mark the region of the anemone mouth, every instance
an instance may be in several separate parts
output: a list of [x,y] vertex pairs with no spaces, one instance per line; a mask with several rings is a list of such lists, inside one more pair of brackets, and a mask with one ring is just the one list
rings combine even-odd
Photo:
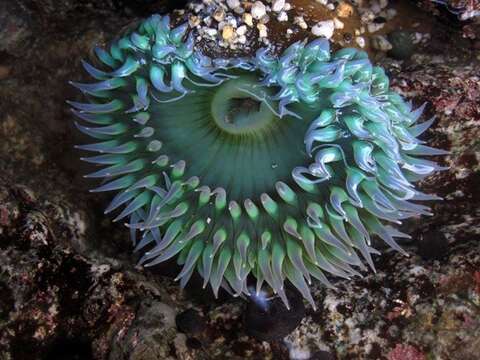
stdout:
[[[274,132],[273,126],[278,128],[278,121],[276,125],[272,123],[277,118],[273,112],[264,101],[259,100],[259,95],[255,95],[258,85],[258,75],[246,74],[242,74],[233,79],[229,80],[217,88],[212,99],[210,108],[212,117],[219,129],[231,135],[242,136],[240,135],[253,136],[260,135],[259,133],[266,132],[265,136],[268,136],[268,131]],[[262,92],[272,95],[273,93],[270,89],[266,88]]]
[[305,118],[298,119],[291,116],[279,117],[273,112],[271,106],[276,106],[274,101],[269,105],[258,99],[261,93],[273,94],[272,89],[259,85],[258,76],[247,73],[240,73],[233,79],[229,79],[217,86],[205,88],[195,87],[193,91],[175,102],[164,104],[159,103],[152,106],[154,128],[162,140],[163,150],[173,162],[183,160],[188,164],[185,171],[187,176],[198,176],[203,184],[213,188],[221,187],[226,190],[230,200],[242,201],[248,198],[257,199],[263,192],[272,193],[275,189],[275,183],[279,181],[292,182],[291,169],[300,164],[304,165],[308,164],[309,159],[305,151],[303,137],[309,123]]
[[91,84],[72,83],[90,98],[90,103],[69,102],[75,115],[81,119],[78,129],[99,141],[77,148],[100,154],[82,159],[102,168],[86,176],[106,179],[95,191],[117,191],[105,213],[123,208],[114,220],[127,218],[135,251],[148,248],[139,262],[149,267],[174,257],[184,266],[178,276],[181,286],[185,286],[194,271],[198,271],[216,295],[221,285],[236,295],[249,294],[247,279],[250,274],[257,278],[256,293],[269,286],[288,305],[283,283],[288,280],[315,307],[309,288],[312,278],[332,288],[325,273],[346,278],[360,274],[355,268],[365,269],[363,260],[374,270],[372,255],[379,253],[371,246],[371,236],[378,236],[395,250],[403,251],[394,238],[409,237],[389,225],[410,217],[430,214],[428,207],[411,201],[435,200],[439,197],[418,192],[413,183],[442,168],[434,162],[418,157],[445,153],[424,145],[418,138],[434,120],[416,124],[424,108],[415,110],[391,89],[384,71],[370,63],[365,53],[354,49],[343,49],[332,55],[327,39],[294,43],[278,58],[269,55],[266,49],[259,49],[254,57],[245,59],[210,59],[194,49],[194,42],[186,24],[171,30],[168,18],[155,15],[140,24],[138,29],[125,35],[106,50],[97,48],[95,52],[105,67],[100,70],[84,62],[84,67],[98,82]]

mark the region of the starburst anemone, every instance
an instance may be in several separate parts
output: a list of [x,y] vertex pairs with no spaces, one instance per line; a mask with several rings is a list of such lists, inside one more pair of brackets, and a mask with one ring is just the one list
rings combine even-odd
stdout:
[[[326,38],[294,43],[277,58],[266,49],[259,49],[254,56],[242,58],[211,58],[196,49],[193,37],[186,24],[173,28],[167,16],[154,15],[104,49],[96,48],[95,53],[102,64],[95,67],[83,61],[84,69],[97,81],[93,83],[71,83],[89,99],[86,103],[70,101],[73,113],[82,121],[75,126],[96,141],[77,148],[96,154],[81,159],[100,167],[88,178],[103,178],[103,183],[92,192],[116,192],[105,213],[117,212],[115,221],[125,219],[136,251],[142,251],[141,264],[151,266],[175,257],[182,268],[177,278],[183,288],[196,270],[204,280],[204,287],[210,284],[215,294],[223,287],[237,296],[270,289],[288,305],[284,284],[289,282],[315,307],[309,288],[313,278],[332,288],[326,274],[350,279],[368,266],[374,270],[372,254],[378,254],[371,242],[374,235],[394,249],[404,252],[394,239],[408,236],[391,226],[409,217],[430,214],[429,208],[416,202],[438,198],[415,189],[411,184],[442,168],[434,162],[418,157],[445,153],[427,146],[417,137],[429,128],[433,120],[417,123],[424,108],[415,109],[389,88],[389,81],[383,69],[372,65],[365,52],[349,48],[332,53]],[[256,285],[247,285],[247,279],[256,279]]]

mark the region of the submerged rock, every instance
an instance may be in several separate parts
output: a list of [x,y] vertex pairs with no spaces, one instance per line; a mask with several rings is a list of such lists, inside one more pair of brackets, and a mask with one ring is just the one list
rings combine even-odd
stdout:
[[290,310],[287,309],[280,298],[276,297],[266,303],[264,307],[250,300],[247,306],[244,319],[247,333],[261,341],[273,341],[282,339],[293,331],[298,326],[305,315],[305,308],[302,297],[296,292],[287,293],[289,296],[290,306]]
[[388,52],[389,55],[394,58],[400,60],[405,60],[410,58],[413,54],[415,49],[415,45],[413,42],[412,34],[409,31],[397,30],[388,34],[388,41],[392,47]]
[[194,309],[191,308],[177,315],[176,320],[176,325],[178,330],[184,333],[193,335],[198,334],[204,331],[206,327],[205,321],[203,317]]

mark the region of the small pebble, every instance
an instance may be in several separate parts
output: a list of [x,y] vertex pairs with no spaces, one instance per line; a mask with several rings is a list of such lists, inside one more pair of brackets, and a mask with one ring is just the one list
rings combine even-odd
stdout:
[[413,43],[416,44],[420,43],[422,41],[423,35],[421,33],[417,32],[415,32],[414,34],[413,32],[412,39]]
[[262,18],[266,13],[266,8],[264,4],[260,1],[256,1],[253,5],[251,9],[251,13],[253,18],[258,20]]
[[333,35],[335,26],[334,25],[334,21],[332,20],[325,20],[327,21],[322,21],[313,26],[311,30],[314,35],[318,36],[322,36],[328,39],[330,39]]
[[240,1],[238,0],[227,0],[227,5],[232,9],[236,9],[234,8],[240,7]]
[[265,14],[260,20],[259,18],[259,23],[266,24],[268,23],[270,19],[269,15]]
[[365,46],[365,39],[362,37],[357,37],[355,40],[358,46],[362,48],[366,47]]
[[266,38],[267,36],[267,26],[263,24],[257,24],[257,28],[259,32],[259,37],[262,38]]
[[383,9],[387,7],[388,5],[388,0],[380,0],[379,3],[380,7]]
[[237,35],[245,35],[246,31],[247,31],[247,27],[244,25],[240,25],[242,26],[238,27],[236,31]]
[[334,25],[335,29],[343,29],[344,27],[344,23],[337,18],[334,18],[333,21],[334,21]]
[[288,16],[286,12],[285,11],[281,11],[277,18],[278,21],[281,22],[288,21]]
[[204,4],[200,3],[196,3],[198,4],[192,4],[193,11],[197,14],[204,9]]
[[190,26],[193,28],[193,27],[197,27],[200,23],[200,18],[197,16],[190,16],[188,21]]
[[347,32],[343,34],[343,39],[347,44],[351,42],[353,38],[352,34]]
[[378,14],[381,10],[380,4],[376,2],[372,2],[370,5],[370,10],[376,14]]
[[222,30],[222,35],[223,39],[228,41],[229,40],[233,38],[234,34],[234,28],[230,25],[225,25]]
[[372,22],[367,25],[367,29],[369,33],[373,33],[383,28],[384,27],[384,23],[380,23]]
[[387,9],[386,14],[386,16],[385,16],[387,20],[390,20],[394,18],[397,14],[397,10],[393,8],[389,8],[391,9]]
[[238,7],[237,7],[234,9],[232,10],[237,14],[242,15],[245,11],[246,10],[242,7],[240,6]]
[[221,8],[217,8],[213,14],[213,18],[218,22],[220,22],[224,20],[225,16],[225,11]]
[[251,14],[249,13],[244,13],[242,17],[242,19],[247,26],[252,27],[253,25],[253,18]]
[[371,43],[373,48],[380,51],[385,52],[386,52],[392,49],[392,46],[385,36],[381,35],[375,35],[371,37]]
[[352,16],[354,11],[353,7],[349,4],[345,2],[340,2],[336,9],[337,16],[341,17],[342,18],[346,18]]
[[285,5],[285,0],[273,0],[271,8],[272,8],[272,11],[277,12],[278,12],[282,11]]
[[297,25],[301,28],[305,30],[309,27],[302,16],[295,16],[294,19],[293,23]]
[[206,28],[205,31],[205,33],[211,37],[215,37],[216,36],[218,32],[217,29],[210,28]]
[[234,27],[235,29],[237,26],[237,20],[234,18],[232,18],[228,20],[228,24]]
[[363,24],[367,24],[373,21],[376,16],[374,12],[370,10],[365,10],[367,11],[363,12],[360,19]]

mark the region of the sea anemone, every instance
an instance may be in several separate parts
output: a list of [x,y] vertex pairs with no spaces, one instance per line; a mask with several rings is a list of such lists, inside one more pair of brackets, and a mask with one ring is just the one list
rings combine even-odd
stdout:
[[[210,58],[195,47],[194,37],[186,24],[172,28],[168,16],[153,15],[105,49],[96,48],[95,53],[103,65],[100,69],[82,61],[84,68],[97,82],[88,84],[72,82],[89,100],[85,103],[69,101],[73,112],[83,122],[75,124],[79,130],[98,141],[77,148],[99,154],[81,159],[102,167],[85,177],[105,179],[93,192],[113,191],[117,193],[104,213],[122,208],[115,220],[126,219],[136,251],[144,250],[139,263],[149,267],[175,257],[182,268],[177,278],[183,288],[195,270],[204,278],[204,287],[210,284],[216,296],[221,286],[235,295],[261,294],[262,289],[272,290],[288,305],[284,284],[289,281],[315,307],[309,288],[313,277],[328,287],[333,287],[326,274],[349,278],[365,268],[364,261],[374,270],[372,255],[380,253],[371,246],[371,239],[375,234],[394,249],[404,253],[394,238],[409,237],[390,225],[413,216],[430,214],[429,208],[411,201],[439,199],[416,190],[412,183],[442,168],[434,162],[419,158],[418,155],[437,155],[445,152],[424,145],[417,137],[430,127],[433,119],[416,125],[424,106],[415,110],[396,93],[389,89],[389,81],[383,69],[372,65],[365,52],[349,48],[332,53],[326,38],[294,43],[278,57],[261,48],[252,58]],[[256,284],[247,286],[247,278],[256,278]]]

